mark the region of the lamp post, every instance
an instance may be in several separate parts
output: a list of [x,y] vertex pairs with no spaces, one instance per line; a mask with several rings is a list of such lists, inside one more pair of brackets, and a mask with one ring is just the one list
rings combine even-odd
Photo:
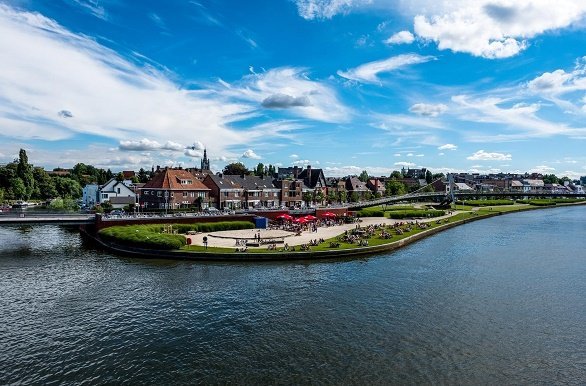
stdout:
[[168,205],[169,193],[167,189],[164,193],[165,201],[165,216],[167,216],[168,212]]

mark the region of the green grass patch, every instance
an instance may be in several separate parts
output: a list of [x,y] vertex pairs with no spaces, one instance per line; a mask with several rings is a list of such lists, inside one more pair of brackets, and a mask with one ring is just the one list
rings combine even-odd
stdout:
[[[142,248],[162,249],[166,250],[181,249],[186,245],[186,240],[183,234],[189,231],[204,232],[210,232],[227,230],[248,229],[254,228],[254,224],[244,221],[234,221],[232,222],[200,223],[190,224],[159,224],[116,226],[103,229],[99,231],[99,236],[107,240],[126,245]],[[169,231],[170,229],[173,233],[163,233],[164,230]]]
[[419,218],[428,218],[437,217],[445,215],[445,211],[441,210],[429,210],[419,209],[421,210],[414,209],[409,210],[403,210],[393,211],[389,212],[388,217],[392,219],[396,219]]
[[512,205],[514,204],[514,201],[503,199],[495,199],[493,200],[474,200],[458,201],[457,200],[456,205],[467,205],[477,207],[491,206]]

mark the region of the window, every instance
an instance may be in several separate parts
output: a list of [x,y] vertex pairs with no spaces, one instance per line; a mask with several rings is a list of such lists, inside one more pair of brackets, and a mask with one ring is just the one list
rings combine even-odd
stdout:
[[160,191],[157,192],[157,197],[161,197],[162,196],[162,192]]
[[223,192],[224,197],[228,197],[229,196],[229,192],[225,192],[227,191]]
[[190,192],[190,197],[195,197],[195,192],[191,191],[193,192]]
[[108,195],[109,194],[105,193],[101,195],[102,199],[108,199]]
[[117,194],[120,194],[120,188],[117,188]]
[[149,194],[149,192],[148,191],[144,191],[144,194],[145,196]]
[[206,197],[206,192],[198,192],[198,197],[203,199],[204,198]]
[[183,192],[183,196],[184,198],[188,197],[188,192]]
[[174,197],[174,192],[171,192],[170,195],[170,197]]

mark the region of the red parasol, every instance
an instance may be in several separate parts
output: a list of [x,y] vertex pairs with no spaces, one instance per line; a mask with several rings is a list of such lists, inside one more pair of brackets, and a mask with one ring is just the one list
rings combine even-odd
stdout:
[[317,217],[316,217],[312,215],[307,215],[302,218],[304,218],[309,221],[313,221],[317,220]]
[[326,212],[322,214],[322,217],[327,217],[332,218],[337,217],[337,215],[331,212]]
[[294,218],[291,215],[287,214],[282,214],[278,216],[277,215],[277,219],[286,220],[286,221],[290,221]]

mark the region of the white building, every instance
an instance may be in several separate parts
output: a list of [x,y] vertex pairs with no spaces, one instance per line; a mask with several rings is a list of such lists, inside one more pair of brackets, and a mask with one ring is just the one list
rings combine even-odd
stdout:
[[[136,201],[136,195],[132,188],[132,184],[131,180],[119,181],[113,178],[99,188],[98,203],[102,203],[107,201],[111,201],[114,207],[118,206],[123,207],[129,204],[134,204]],[[113,198],[117,199],[112,200]]]

